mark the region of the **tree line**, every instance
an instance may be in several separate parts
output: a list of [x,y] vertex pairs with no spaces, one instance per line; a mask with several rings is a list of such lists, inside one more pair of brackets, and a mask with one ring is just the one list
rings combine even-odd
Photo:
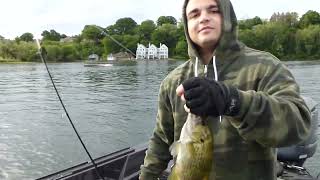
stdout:
[[[179,59],[188,57],[187,50],[187,44],[184,33],[183,24],[171,16],[160,16],[156,22],[150,20],[146,20],[138,24],[131,18],[127,17],[118,19],[114,24],[105,28],[101,27],[97,28],[93,25],[86,25],[81,32],[81,34],[70,37],[52,30],[42,32],[42,45],[46,48],[48,60],[62,62],[87,59],[90,54],[95,53],[105,59],[109,53],[116,53],[125,51],[126,50],[110,39],[114,39],[135,53],[137,46],[137,42],[146,46],[151,43],[157,46],[161,43],[167,45],[169,49],[169,57]],[[269,20],[264,20],[258,17],[238,21],[238,35],[240,40],[250,47],[270,52],[278,57],[282,60],[307,60],[320,59],[320,15],[318,12],[309,10],[299,18],[298,14],[294,12],[282,13],[274,13]],[[35,44],[33,41],[34,38],[32,34],[27,32],[18,37],[13,40],[7,40],[0,35],[0,60],[4,59],[26,61],[39,61]],[[102,28],[106,34],[102,33],[99,28]]]

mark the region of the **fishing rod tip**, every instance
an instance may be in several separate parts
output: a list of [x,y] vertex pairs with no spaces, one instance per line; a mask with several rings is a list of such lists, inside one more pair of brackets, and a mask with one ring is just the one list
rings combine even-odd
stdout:
[[39,50],[41,49],[41,45],[40,44],[39,39],[35,39],[37,45]]

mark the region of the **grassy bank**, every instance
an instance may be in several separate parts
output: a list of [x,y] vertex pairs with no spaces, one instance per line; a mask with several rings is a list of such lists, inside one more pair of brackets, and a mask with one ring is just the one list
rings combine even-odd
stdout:
[[0,64],[21,64],[32,63],[34,62],[28,62],[15,59],[0,59]]

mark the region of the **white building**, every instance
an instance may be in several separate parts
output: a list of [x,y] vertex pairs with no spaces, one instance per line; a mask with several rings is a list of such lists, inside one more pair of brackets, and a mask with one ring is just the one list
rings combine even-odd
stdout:
[[168,48],[165,44],[161,44],[160,42],[160,47],[158,49],[158,58],[161,59],[167,59],[168,57]]
[[136,57],[136,59],[167,59],[168,57],[168,48],[165,44],[161,44],[160,42],[160,47],[158,48],[154,45],[149,43],[149,44],[148,48],[141,44],[137,44]]
[[154,45],[149,43],[149,45],[147,53],[147,59],[153,58],[151,59],[153,59],[157,58],[158,52],[158,48]]
[[136,59],[145,59],[147,55],[147,49],[143,44],[139,44],[138,42],[136,53]]

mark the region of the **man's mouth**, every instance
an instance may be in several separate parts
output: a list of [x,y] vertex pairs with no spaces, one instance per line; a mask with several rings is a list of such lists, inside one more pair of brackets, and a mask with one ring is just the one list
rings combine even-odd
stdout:
[[214,28],[210,26],[206,26],[202,28],[197,32],[201,32],[209,30],[213,30]]

